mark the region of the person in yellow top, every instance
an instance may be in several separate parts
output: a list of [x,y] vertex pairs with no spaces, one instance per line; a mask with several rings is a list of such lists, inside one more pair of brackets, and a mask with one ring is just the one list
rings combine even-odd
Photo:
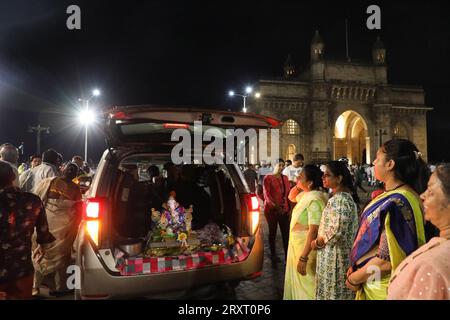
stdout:
[[387,290],[391,275],[405,258],[425,243],[424,216],[419,194],[425,190],[430,173],[428,168],[416,146],[407,139],[394,139],[386,142],[378,151],[374,164],[376,178],[385,184],[385,192],[379,195],[368,204],[362,213],[360,227],[352,248],[350,259],[351,265],[347,273],[346,286],[356,292],[356,300],[383,300],[387,298]]
[[284,292],[283,300],[314,300],[315,292],[316,257],[317,253],[311,249],[311,242],[316,239],[322,212],[327,201],[328,197],[326,193],[322,191],[323,187],[322,180],[322,171],[317,167],[313,165],[306,165],[297,177],[297,183],[291,190],[289,194],[289,199],[297,205],[293,209],[290,227],[290,233],[286,265]]
[[89,189],[90,183],[92,180],[91,173],[87,163],[84,162],[82,157],[80,156],[74,156],[72,159],[72,163],[76,164],[78,167],[78,171],[77,176],[71,181],[73,182],[80,187],[80,189],[83,194]]

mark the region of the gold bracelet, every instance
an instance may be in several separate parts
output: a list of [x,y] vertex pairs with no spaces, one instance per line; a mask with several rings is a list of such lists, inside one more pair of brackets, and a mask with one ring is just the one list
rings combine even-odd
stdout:
[[346,279],[349,284],[354,287],[356,287],[360,284],[355,284],[350,281],[348,276],[347,279]]
[[308,257],[306,257],[300,256],[299,261],[306,262],[308,262]]
[[325,246],[325,242],[321,247],[319,244],[317,240],[318,239],[315,240],[317,248],[319,249],[323,249]]

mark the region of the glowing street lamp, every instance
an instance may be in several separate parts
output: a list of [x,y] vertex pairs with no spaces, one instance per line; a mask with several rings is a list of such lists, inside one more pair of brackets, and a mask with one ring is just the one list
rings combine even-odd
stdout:
[[[230,97],[237,96],[242,97],[243,99],[243,111],[244,113],[247,112],[246,104],[246,100],[253,91],[253,88],[249,86],[248,85],[245,89],[246,94],[240,94],[236,93],[232,90],[230,90],[228,94]],[[260,98],[260,96],[261,96],[259,92],[256,92],[254,96],[256,98]]]
[[88,99],[82,100],[84,99],[77,99],[81,102],[85,102],[85,110],[84,110],[79,113],[78,118],[79,122],[85,126],[85,153],[84,157],[86,162],[88,162],[88,157],[87,159],[88,153],[87,149],[88,145],[88,127],[95,122],[96,118],[95,113],[90,110],[89,107],[89,101],[93,98],[97,97],[101,95],[101,91],[97,88],[96,88],[92,90],[91,95]]
[[81,124],[85,126],[89,126],[96,122],[96,114],[91,110],[85,110],[87,109],[80,111],[78,115],[78,119]]

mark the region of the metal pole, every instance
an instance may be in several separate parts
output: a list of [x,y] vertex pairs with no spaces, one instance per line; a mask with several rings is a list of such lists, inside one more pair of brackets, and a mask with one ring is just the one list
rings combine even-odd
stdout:
[[[85,153],[84,158],[86,162],[87,163],[88,147],[88,126],[86,122],[85,124]],[[87,99],[86,102],[86,115],[88,115],[89,105],[89,99]]]
[[41,147],[40,142],[41,128],[40,124],[38,124],[37,128],[36,132],[37,130],[37,154],[42,154],[40,153]]
[[41,132],[45,130],[48,134],[50,128],[48,127],[44,127],[39,124],[37,126],[33,127],[34,126],[29,126],[28,130],[31,134],[32,133],[36,132],[36,153],[39,154],[41,153]]
[[243,111],[245,114],[246,110],[246,95],[243,95],[243,99],[244,105]]

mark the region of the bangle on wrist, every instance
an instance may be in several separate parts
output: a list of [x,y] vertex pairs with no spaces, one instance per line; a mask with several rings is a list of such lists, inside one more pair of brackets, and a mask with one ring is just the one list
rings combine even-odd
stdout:
[[316,238],[315,242],[316,240],[316,245],[318,249],[323,249],[325,247],[325,243],[324,243],[321,245],[320,245],[318,240]]
[[359,286],[359,284],[355,284],[350,281],[349,277],[347,277],[347,281],[351,286],[355,287]]
[[300,256],[299,261],[306,262],[308,261],[308,257],[306,257]]

